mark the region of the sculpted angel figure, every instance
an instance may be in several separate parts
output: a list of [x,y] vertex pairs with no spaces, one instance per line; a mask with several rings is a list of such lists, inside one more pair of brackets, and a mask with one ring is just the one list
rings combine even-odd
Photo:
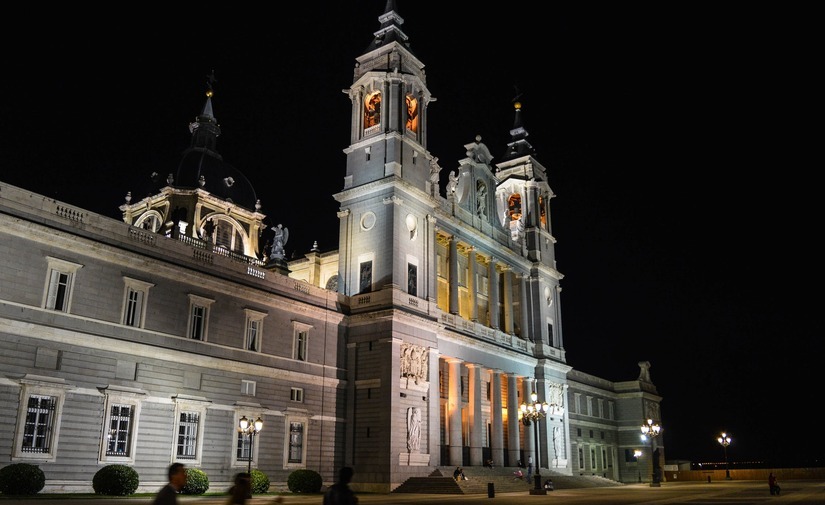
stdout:
[[283,259],[284,255],[284,247],[288,240],[289,236],[288,228],[283,227],[282,223],[276,226],[271,228],[275,233],[274,240],[270,257],[272,258]]

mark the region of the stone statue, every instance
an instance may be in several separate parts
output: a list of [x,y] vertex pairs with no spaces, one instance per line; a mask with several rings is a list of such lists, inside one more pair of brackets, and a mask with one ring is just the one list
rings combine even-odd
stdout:
[[420,449],[420,440],[421,412],[419,407],[409,407],[407,410],[407,448],[409,452],[418,452]]
[[283,227],[282,223],[276,226],[271,228],[275,233],[274,240],[271,251],[270,259],[284,259],[284,247],[288,241],[289,235],[288,228]]
[[456,172],[450,171],[449,174],[448,190],[448,194],[455,194],[458,182],[458,174],[456,170]]

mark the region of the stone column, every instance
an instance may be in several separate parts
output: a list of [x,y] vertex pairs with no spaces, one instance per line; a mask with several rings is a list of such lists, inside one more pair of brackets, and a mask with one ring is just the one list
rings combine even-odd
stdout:
[[457,240],[455,236],[451,236],[449,243],[449,310],[450,314],[459,314],[458,291],[458,263]]
[[469,371],[469,424],[470,466],[479,466],[483,465],[483,443],[485,426],[483,422],[482,413],[482,382],[481,377],[484,371],[483,367],[475,364],[467,364]]
[[451,358],[447,360],[449,364],[449,380],[448,407],[449,447],[450,461],[450,465],[463,465],[462,419],[461,378],[461,366],[462,360]]
[[[441,430],[440,424],[441,420],[440,411],[439,366],[439,351],[431,347],[429,350],[428,375],[429,385],[427,407],[428,411],[427,424],[428,428],[427,437],[428,443],[426,451],[429,455],[430,460],[429,465],[441,465],[441,454],[440,450],[441,442]],[[422,440],[422,452],[425,452]]]
[[490,445],[494,465],[499,467],[504,465],[504,446],[503,431],[501,373],[501,370],[491,370],[491,413],[490,417],[491,427],[491,436]]
[[509,465],[513,467],[520,456],[519,413],[520,405],[518,401],[518,396],[517,392],[518,384],[518,376],[512,373],[508,375],[508,390],[507,413],[508,437],[508,451]]
[[529,305],[527,297],[528,296],[527,283],[529,278],[527,274],[519,274],[518,279],[520,290],[520,310],[521,338],[523,339],[532,341],[534,337],[530,334],[529,323]]
[[496,258],[491,257],[488,267],[489,282],[488,303],[488,310],[490,314],[489,324],[490,328],[499,329],[499,318],[498,277],[498,271],[496,267],[497,262]]
[[471,246],[468,250],[468,273],[467,284],[469,303],[469,319],[472,321],[478,321],[478,305],[476,279],[476,254],[473,248]]
[[[524,426],[524,440],[523,444],[524,454],[524,464],[526,465],[529,457],[532,457],[535,463],[536,458],[535,451],[535,443],[534,428],[531,421],[531,426]],[[529,403],[531,401],[532,385],[532,378],[526,377],[522,379],[522,397],[523,401]]]
[[511,336],[514,332],[512,286],[512,272],[509,266],[504,266],[503,271],[504,291],[503,295],[504,309],[504,331]]

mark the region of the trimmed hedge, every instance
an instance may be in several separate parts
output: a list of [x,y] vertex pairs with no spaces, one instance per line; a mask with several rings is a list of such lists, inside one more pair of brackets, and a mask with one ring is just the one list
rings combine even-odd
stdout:
[[254,494],[263,494],[268,492],[270,485],[270,480],[266,474],[257,469],[252,469],[251,474],[251,492]]
[[43,471],[36,465],[25,463],[14,463],[0,469],[0,493],[7,495],[34,495],[41,491],[45,485],[45,476]]
[[190,468],[186,468],[187,481],[185,486],[180,490],[181,494],[192,495],[202,495],[208,490],[210,485],[208,477],[206,473],[200,469],[196,468]]
[[317,493],[321,490],[323,483],[321,475],[317,471],[306,469],[298,469],[289,474],[287,482],[288,488],[292,493]]
[[139,485],[139,477],[137,472],[131,467],[119,464],[111,464],[103,467],[96,472],[91,483],[96,494],[115,496],[127,496],[133,494],[137,489]]

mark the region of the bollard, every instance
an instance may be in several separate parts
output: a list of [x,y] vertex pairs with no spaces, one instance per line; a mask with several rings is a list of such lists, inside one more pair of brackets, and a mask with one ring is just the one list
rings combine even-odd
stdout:
[[489,498],[494,498],[495,496],[494,483],[492,482],[488,482],[487,489],[487,493]]
[[708,483],[711,483],[711,477],[712,476],[708,475],[707,480]]

